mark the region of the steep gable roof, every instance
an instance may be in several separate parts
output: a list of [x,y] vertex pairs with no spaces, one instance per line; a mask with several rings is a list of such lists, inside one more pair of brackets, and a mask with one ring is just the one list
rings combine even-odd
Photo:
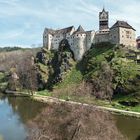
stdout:
[[55,32],[55,30],[47,28],[46,27],[44,32],[46,32],[53,35]]
[[133,29],[135,32],[136,30],[126,22],[124,21],[117,21],[111,28],[122,27],[124,28]]
[[86,33],[82,26],[80,24],[79,27],[77,29],[74,33],[75,34],[79,34]]
[[99,12],[99,16],[100,16],[104,13],[108,15],[108,11],[105,11],[105,10],[104,6],[101,12]]
[[55,33],[65,34],[71,31],[74,27],[75,26],[72,26],[58,30],[55,30]]
[[81,25],[80,24],[77,30],[77,32],[85,32],[85,31]]
[[45,31],[50,34],[54,35],[55,34],[65,34],[71,31],[74,27],[75,26],[71,26],[69,27],[57,30],[49,29],[50,28],[45,28]]

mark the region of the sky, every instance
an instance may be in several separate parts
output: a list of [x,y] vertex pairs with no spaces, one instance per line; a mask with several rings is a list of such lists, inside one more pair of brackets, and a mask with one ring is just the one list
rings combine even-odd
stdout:
[[98,22],[99,24],[98,15],[101,10],[102,11],[103,5],[105,8],[105,10],[109,11],[109,24],[110,28],[117,20],[123,20],[128,22],[132,26],[136,29],[136,36],[140,35],[140,9],[139,11],[140,5],[140,0],[0,0],[0,47],[7,46],[34,47],[42,43],[42,35],[45,27],[57,29],[68,27],[74,25],[77,29],[78,25],[82,25],[85,30],[93,30],[97,31],[99,27]]

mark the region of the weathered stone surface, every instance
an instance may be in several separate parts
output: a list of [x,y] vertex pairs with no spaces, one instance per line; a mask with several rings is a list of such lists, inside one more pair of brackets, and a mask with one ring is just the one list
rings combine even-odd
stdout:
[[57,83],[62,81],[67,71],[70,70],[73,65],[72,64],[74,60],[74,55],[71,49],[70,48],[69,44],[66,39],[62,40],[59,46],[59,47],[58,51],[53,52],[49,51],[44,48],[39,52],[37,53],[36,58],[36,65],[38,73],[38,76],[39,90],[43,89],[47,87],[49,88],[54,86],[53,85]]
[[58,60],[57,58],[57,68],[55,69],[55,73],[56,73],[55,77],[53,81],[53,83],[57,83],[62,81],[63,79],[63,74],[64,76],[66,72],[72,67],[72,63],[70,62],[74,61],[74,57],[73,52],[72,52],[68,43],[67,40],[63,40],[60,44],[57,55]]

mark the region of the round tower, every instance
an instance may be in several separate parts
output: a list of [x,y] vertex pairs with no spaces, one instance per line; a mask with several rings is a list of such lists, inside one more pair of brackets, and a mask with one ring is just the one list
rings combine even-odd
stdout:
[[85,52],[86,47],[85,49],[86,43],[86,33],[82,27],[81,24],[76,31],[73,36],[74,46],[72,49],[74,53],[75,59],[77,60],[81,60]]

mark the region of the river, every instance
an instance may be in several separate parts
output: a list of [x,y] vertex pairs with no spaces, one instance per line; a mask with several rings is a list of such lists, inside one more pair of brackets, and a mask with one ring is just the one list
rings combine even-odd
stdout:
[[[13,97],[9,97],[9,98],[2,96],[4,97],[0,97],[0,140],[24,140],[29,136],[31,131],[29,131],[30,124],[34,124],[33,122],[35,122],[34,126],[38,127],[38,128],[42,127],[40,126],[39,127],[37,125],[41,125],[35,121],[31,121],[34,120],[36,118],[40,120],[42,122],[48,118],[49,122],[52,123],[52,125],[49,124],[48,127],[52,127],[58,124],[53,124],[53,119],[55,123],[56,122],[59,123],[59,121],[54,120],[52,116],[54,116],[54,115],[51,111],[47,109],[47,111],[50,111],[49,115],[52,113],[53,115],[50,117],[44,115],[44,116],[41,114],[42,110],[49,107],[48,105],[40,102],[34,101],[30,99],[26,98],[22,98],[18,97],[17,98]],[[126,139],[131,140],[139,140],[138,137],[140,138],[140,119],[133,118],[131,117],[127,117],[123,116],[115,115],[110,114],[112,118],[116,121],[109,121],[111,122],[110,124],[111,126],[113,122],[113,128],[116,132],[116,130],[124,136],[125,136]],[[90,130],[95,126],[91,125],[90,126],[87,122],[86,128],[87,130],[89,126],[90,128]],[[50,129],[50,131],[47,131],[48,135],[50,134],[51,128]],[[67,114],[67,113],[63,113],[63,115],[68,115]],[[53,128],[52,131],[53,129],[55,130],[57,128]],[[45,118],[43,121],[43,117],[45,117]],[[59,116],[60,118],[62,117],[60,116]],[[68,116],[64,117],[66,118]],[[100,122],[100,121],[101,120],[97,121]],[[105,127],[107,126],[108,127],[106,124]],[[59,124],[58,127],[59,129]],[[114,128],[115,126],[115,130]]]

